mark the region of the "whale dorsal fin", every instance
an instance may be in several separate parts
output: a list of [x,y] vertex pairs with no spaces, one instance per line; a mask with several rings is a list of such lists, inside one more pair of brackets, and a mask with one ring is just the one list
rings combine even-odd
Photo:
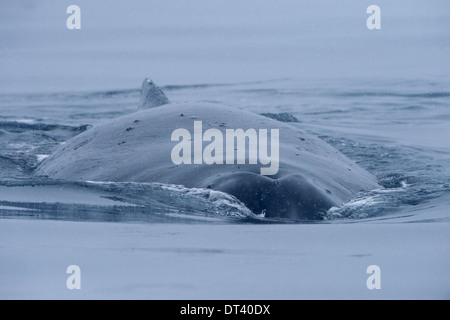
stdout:
[[140,102],[138,110],[142,110],[157,107],[169,103],[168,99],[160,88],[150,79],[146,78],[143,83],[142,86]]

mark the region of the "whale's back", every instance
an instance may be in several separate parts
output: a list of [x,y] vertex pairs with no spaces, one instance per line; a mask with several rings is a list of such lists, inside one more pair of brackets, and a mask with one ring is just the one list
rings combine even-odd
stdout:
[[[319,211],[324,211],[349,199],[357,192],[377,188],[378,184],[374,177],[322,140],[295,127],[266,117],[223,105],[200,103],[171,104],[161,89],[149,79],[143,81],[139,111],[104,123],[85,132],[67,142],[37,168],[36,174],[58,179],[82,181],[133,182],[152,182],[181,185],[194,188],[210,188],[231,194],[243,202],[255,213],[266,212],[268,216],[314,219]],[[250,151],[250,138],[240,137],[248,149],[240,152],[240,161],[234,161],[239,150],[235,137],[230,136],[232,141],[223,141],[223,137],[227,138],[230,131],[235,132],[266,132],[266,142],[261,144],[261,136],[257,137],[257,146]],[[183,132],[183,152],[189,155],[181,161],[173,161],[174,147],[178,144],[175,132]],[[214,154],[215,161],[203,162],[203,148],[211,146],[214,140],[214,146],[210,151],[210,155]],[[267,173],[267,159],[270,153],[270,176],[262,176],[263,171]],[[209,131],[214,133],[214,137],[204,138],[203,133]],[[280,140],[271,140],[277,132]],[[261,160],[255,161],[255,149]],[[265,162],[261,158],[261,148],[265,154]],[[269,130],[272,138],[267,137]]]
[[242,173],[259,174],[262,165],[236,164],[187,164],[175,165],[171,158],[172,149],[176,143],[171,141],[172,131],[183,128],[192,132],[194,121],[202,121],[203,129],[216,128],[225,135],[226,129],[279,129],[280,134],[279,149],[279,173],[267,179],[281,179],[290,175],[297,175],[307,180],[310,184],[326,193],[333,204],[340,204],[359,191],[370,190],[378,187],[376,179],[341,153],[320,139],[296,127],[245,111],[220,105],[198,103],[200,104],[170,104],[141,111],[113,120],[93,128],[68,141],[38,167],[37,174],[57,179],[91,181],[142,182],[155,182],[184,185],[188,187],[211,187],[217,182]]

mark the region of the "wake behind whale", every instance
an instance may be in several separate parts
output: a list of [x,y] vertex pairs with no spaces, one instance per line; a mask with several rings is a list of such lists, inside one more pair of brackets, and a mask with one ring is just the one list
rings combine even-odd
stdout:
[[[277,217],[295,219],[314,219],[333,206],[340,206],[358,192],[379,188],[376,178],[320,139],[291,125],[231,107],[206,103],[171,103],[161,90],[151,81],[146,79],[143,84],[140,105],[137,112],[112,120],[88,130],[68,141],[38,167],[36,173],[54,178],[75,181],[150,182],[181,185],[190,188],[207,188],[228,193],[241,201],[256,214],[264,213],[266,217]],[[263,175],[268,168],[272,168],[268,174]]]

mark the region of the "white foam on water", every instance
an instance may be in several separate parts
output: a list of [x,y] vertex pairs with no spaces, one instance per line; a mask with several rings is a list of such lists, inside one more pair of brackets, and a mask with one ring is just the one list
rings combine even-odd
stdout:
[[39,154],[37,155],[36,155],[38,163],[39,162],[41,162],[50,156],[51,155]]

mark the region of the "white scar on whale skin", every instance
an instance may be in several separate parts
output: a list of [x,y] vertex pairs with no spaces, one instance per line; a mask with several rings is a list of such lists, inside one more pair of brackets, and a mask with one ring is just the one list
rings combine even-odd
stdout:
[[[38,166],[35,174],[57,179],[85,181],[142,182],[181,185],[187,188],[206,188],[227,193],[237,198],[256,214],[265,212],[266,217],[276,217],[296,219],[316,219],[318,215],[334,206],[340,206],[361,191],[379,189],[376,178],[334,148],[315,136],[304,131],[296,124],[288,124],[232,107],[209,103],[170,103],[163,91],[150,80],[146,79],[143,83],[141,101],[137,112],[107,121],[80,134],[61,146]],[[191,142],[194,153],[189,154],[190,147],[184,149],[185,153],[180,154],[181,146],[176,147],[171,139],[173,132],[180,128],[193,128],[193,119],[200,121],[205,131],[200,130]],[[220,136],[227,139],[227,129],[233,129],[228,134],[239,135],[249,141],[257,139],[259,152],[255,155],[255,150],[238,149],[222,147]],[[270,140],[276,137],[280,148],[270,148]],[[182,129],[176,134],[187,138],[191,133]],[[178,151],[179,158],[175,157],[175,165],[171,154]],[[192,165],[179,165],[184,161],[192,161]],[[274,153],[267,155],[269,148]],[[203,142],[208,142],[203,150]],[[195,151],[200,152],[195,158]]]
[[[203,134],[203,128],[202,121],[194,121],[194,125],[193,144],[192,141],[192,136],[188,130],[183,128],[176,129],[172,132],[171,141],[180,142],[174,146],[171,153],[172,162],[177,165],[204,164],[208,165],[217,164],[223,165],[246,164],[248,157],[248,164],[258,164],[258,159],[261,164],[270,166],[260,168],[260,174],[269,176],[277,174],[279,169],[279,129],[271,129],[270,157],[268,151],[268,129],[259,129],[258,134],[256,130],[251,128],[245,131],[242,129],[226,129],[225,139],[226,161],[224,161],[224,138],[222,132],[216,129],[208,129]],[[192,143],[194,146],[194,161],[192,161]],[[246,140],[248,137],[248,154],[246,151]],[[211,142],[206,146],[203,150],[203,142]]]

